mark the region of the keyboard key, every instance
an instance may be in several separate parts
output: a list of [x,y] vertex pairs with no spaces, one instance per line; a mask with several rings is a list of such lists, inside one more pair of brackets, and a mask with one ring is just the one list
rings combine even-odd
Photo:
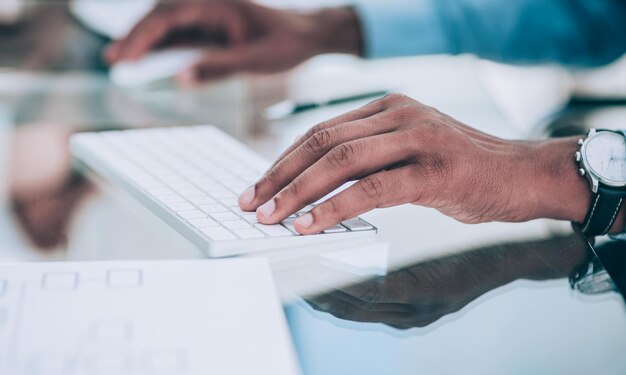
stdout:
[[231,240],[238,239],[235,235],[226,229],[222,227],[208,227],[206,228],[201,228],[200,231],[210,239],[214,241],[220,241]]
[[201,196],[189,198],[189,201],[198,206],[203,205],[215,204],[216,200],[206,195],[202,195],[204,196]]
[[221,213],[214,213],[209,215],[215,220],[219,222],[231,221],[240,220],[240,217],[230,212],[225,212]]
[[243,220],[240,220],[236,221],[226,221],[222,223],[222,225],[229,229],[234,231],[240,229],[247,229],[252,228],[252,224],[249,223]]
[[175,193],[170,189],[165,187],[144,187],[148,193],[149,193],[156,196],[157,195],[170,195]]
[[346,232],[347,230],[346,228],[339,224],[337,225],[336,225],[323,231],[325,233],[337,233]]
[[187,221],[191,225],[196,228],[203,228],[208,227],[219,226],[219,223],[210,218],[203,218],[199,219],[191,219]]
[[229,209],[219,204],[215,203],[216,204],[200,205],[198,207],[199,209],[206,213],[210,214],[219,213],[230,212]]
[[363,220],[359,218],[355,218],[353,219],[347,220],[341,223],[342,225],[346,227],[352,231],[361,231],[372,230],[373,228],[372,226]]
[[296,231],[295,226],[294,224],[296,219],[294,218],[286,218],[281,224],[292,232],[296,235],[298,235],[300,234]]
[[176,194],[165,194],[163,195],[154,195],[155,199],[161,202],[166,204],[170,203],[185,202],[183,198]]
[[280,237],[291,236],[295,235],[292,232],[281,225],[267,225],[258,223],[253,226],[260,230],[267,235],[271,237]]
[[219,200],[232,199],[237,199],[238,197],[236,194],[229,190],[225,190],[223,191],[211,192],[210,195],[214,198]]
[[256,213],[247,213],[243,215],[241,215],[242,219],[252,224],[258,223],[258,220],[256,216]]
[[177,193],[182,196],[188,199],[189,199],[197,197],[203,197],[207,195],[202,191],[198,189],[194,188],[188,188],[190,189],[186,189],[178,190]]
[[239,208],[239,206],[229,206],[230,210],[235,214],[239,216],[242,216],[252,214],[256,215],[256,213],[247,211],[244,211]]
[[237,229],[232,231],[241,238],[244,239],[262,238],[266,236],[265,235],[256,229],[252,228],[248,228],[250,229]]
[[187,210],[189,211],[184,211],[176,212],[176,214],[183,218],[187,220],[192,219],[206,218],[207,216],[206,214],[198,210]]
[[185,202],[175,202],[171,203],[167,203],[166,206],[171,209],[178,212],[179,211],[183,211],[194,210],[195,208],[194,206],[189,203]]
[[236,197],[226,198],[220,198],[219,200],[222,205],[229,207],[233,207],[238,206],[238,197],[234,196]]

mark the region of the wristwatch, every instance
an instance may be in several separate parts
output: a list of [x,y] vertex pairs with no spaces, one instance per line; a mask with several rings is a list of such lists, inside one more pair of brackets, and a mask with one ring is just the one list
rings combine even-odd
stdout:
[[569,276],[569,282],[572,289],[581,293],[589,295],[600,294],[613,291],[617,291],[617,288],[611,277],[598,258],[594,257]]
[[581,226],[582,233],[588,236],[596,236],[606,234],[612,226],[614,222],[626,196],[626,131],[597,130],[592,128],[585,139],[579,139],[580,150],[575,153],[575,158],[579,165],[579,174],[587,178],[591,186],[592,194],[591,206]]

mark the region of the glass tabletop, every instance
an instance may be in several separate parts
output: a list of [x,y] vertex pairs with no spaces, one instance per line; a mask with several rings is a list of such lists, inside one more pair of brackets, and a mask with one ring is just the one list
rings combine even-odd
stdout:
[[[601,239],[592,247],[566,223],[543,220],[514,224],[495,223],[475,225],[462,224],[429,209],[409,205],[370,212],[363,217],[380,229],[375,240],[319,248],[262,253],[270,262],[304,374],[429,374],[626,373],[626,318],[623,292],[624,264],[622,251],[626,245]],[[324,56],[290,72],[269,76],[240,76],[191,90],[180,90],[170,82],[145,90],[126,90],[111,84],[99,57],[108,37],[90,30],[58,2],[49,10],[30,13],[42,26],[0,25],[0,67],[0,261],[203,258],[199,251],[159,219],[120,192],[102,187],[74,171],[67,147],[68,136],[79,131],[213,123],[272,160],[297,136],[318,122],[360,105],[360,101],[318,110],[279,121],[268,121],[263,114],[268,105],[287,98],[323,97],[344,91],[394,87],[474,126],[503,137],[518,137],[526,133],[508,125],[481,82],[480,65],[472,58],[433,57],[366,62],[342,56]],[[66,30],[51,39],[42,38],[44,24],[51,30]],[[60,47],[51,52],[44,46],[52,44]]]
[[[621,355],[625,342],[624,296],[614,292],[589,295],[572,291],[568,278],[591,256],[583,240],[575,235],[557,235],[526,241],[506,242],[468,249],[456,254],[432,258],[390,271],[386,274],[309,296],[287,305],[285,310],[305,372],[310,374],[383,373],[405,374],[424,373],[445,373],[522,374],[539,371],[547,374],[596,372],[618,374],[625,372],[626,364]],[[621,254],[624,248],[615,249]]]

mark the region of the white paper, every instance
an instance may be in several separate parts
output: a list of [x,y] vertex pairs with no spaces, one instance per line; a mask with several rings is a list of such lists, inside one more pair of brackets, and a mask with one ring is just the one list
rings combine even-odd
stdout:
[[297,374],[299,370],[284,317],[267,263],[264,259],[227,260],[33,263],[0,265],[0,373],[13,375],[30,374],[169,374]]

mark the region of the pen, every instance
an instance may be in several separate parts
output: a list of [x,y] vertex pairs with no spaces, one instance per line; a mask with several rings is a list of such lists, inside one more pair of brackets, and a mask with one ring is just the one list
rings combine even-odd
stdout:
[[297,103],[291,100],[286,100],[269,106],[265,111],[265,117],[270,120],[277,120],[285,118],[292,115],[318,108],[328,106],[337,105],[370,98],[381,97],[390,93],[384,90],[364,93],[343,97],[330,99],[325,101],[315,102]]

